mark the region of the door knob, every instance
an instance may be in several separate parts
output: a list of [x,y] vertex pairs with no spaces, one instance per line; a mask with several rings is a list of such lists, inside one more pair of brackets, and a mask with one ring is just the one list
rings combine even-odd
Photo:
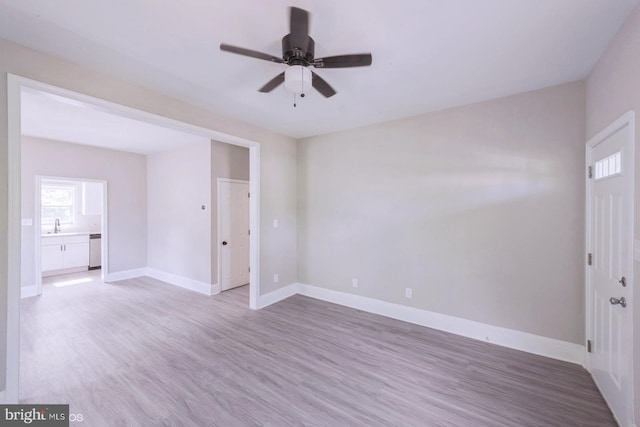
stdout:
[[626,278],[623,276],[619,281],[620,284],[624,287],[626,287],[627,283],[626,282]]
[[627,306],[625,297],[617,298],[611,297],[610,300],[609,300],[612,305],[616,305],[618,304],[622,306],[623,308]]
[[223,245],[227,246],[226,245],[228,244],[227,241],[223,241],[222,244]]

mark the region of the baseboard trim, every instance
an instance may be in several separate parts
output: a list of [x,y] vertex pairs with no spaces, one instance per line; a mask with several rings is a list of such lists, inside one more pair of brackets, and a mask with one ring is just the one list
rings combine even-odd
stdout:
[[292,283],[294,284],[287,285],[281,288],[275,290],[264,295],[259,296],[257,307],[259,309],[263,308],[278,302],[285,299],[298,293],[298,283]]
[[208,295],[215,295],[220,293],[221,292],[221,288],[220,284],[214,284],[210,285],[211,289],[211,293]]
[[210,284],[181,276],[159,270],[152,268],[147,268],[145,275],[164,282],[186,289],[210,296],[220,292],[220,286],[217,284]]
[[438,313],[361,296],[305,284],[296,284],[298,294],[403,321],[440,330],[490,343],[584,366],[585,347],[581,345],[541,336]]
[[90,269],[87,267],[72,267],[74,268],[69,268],[42,272],[42,277],[47,277],[68,274],[82,272],[87,271]]
[[137,268],[139,269],[134,269],[116,272],[110,273],[105,277],[105,282],[112,282],[131,279],[140,277],[144,276],[146,272],[146,268]]
[[38,289],[37,285],[31,285],[27,286],[21,286],[21,298],[27,298],[31,297],[38,296]]

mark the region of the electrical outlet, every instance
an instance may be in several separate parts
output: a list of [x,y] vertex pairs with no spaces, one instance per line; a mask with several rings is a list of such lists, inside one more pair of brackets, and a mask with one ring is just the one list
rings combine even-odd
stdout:
[[273,228],[277,228],[279,227],[279,223],[278,219],[273,219]]
[[279,276],[278,274],[274,274],[273,278],[273,282],[276,283],[280,282],[279,281]]
[[352,281],[352,286],[353,288],[357,288],[358,286],[358,280],[355,278],[353,278]]
[[406,288],[405,291],[405,297],[411,299],[412,297],[412,288]]

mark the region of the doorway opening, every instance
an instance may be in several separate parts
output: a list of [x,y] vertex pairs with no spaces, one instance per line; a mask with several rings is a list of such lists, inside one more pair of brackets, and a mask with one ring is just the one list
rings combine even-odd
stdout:
[[[8,246],[15,249],[21,248],[21,136],[21,98],[24,90],[33,90],[64,98],[69,102],[96,111],[107,112],[118,116],[168,128],[228,144],[249,148],[249,181],[251,196],[249,203],[250,237],[250,265],[249,306],[253,309],[259,308],[260,282],[260,261],[259,257],[260,237],[260,143],[217,131],[171,119],[40,82],[9,74],[8,79],[8,175],[9,179],[8,214]],[[7,341],[6,388],[5,401],[16,404],[19,400],[20,333],[21,255],[20,250],[11,250],[8,256]],[[108,249],[101,256],[108,256]]]
[[[51,277],[46,281],[59,287],[82,282],[77,280],[65,280],[66,275],[96,270],[103,282],[108,272],[108,233],[106,232],[108,221],[107,181],[87,179],[36,176],[34,220],[35,242],[34,263],[37,291],[36,295],[41,295],[43,291],[43,278]],[[22,262],[26,264],[29,260],[23,258]]]

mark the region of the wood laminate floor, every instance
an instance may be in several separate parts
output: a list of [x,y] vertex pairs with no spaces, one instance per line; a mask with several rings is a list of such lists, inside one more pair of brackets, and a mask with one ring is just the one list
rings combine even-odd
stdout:
[[55,288],[48,279],[42,296],[22,300],[21,400],[26,403],[70,403],[70,413],[82,415],[84,421],[73,426],[349,426],[614,426],[614,419],[587,372],[579,366],[513,350],[299,296],[295,296],[260,311],[248,310],[248,286],[208,298],[146,277],[103,285],[95,274],[64,277],[69,280],[93,280]]

